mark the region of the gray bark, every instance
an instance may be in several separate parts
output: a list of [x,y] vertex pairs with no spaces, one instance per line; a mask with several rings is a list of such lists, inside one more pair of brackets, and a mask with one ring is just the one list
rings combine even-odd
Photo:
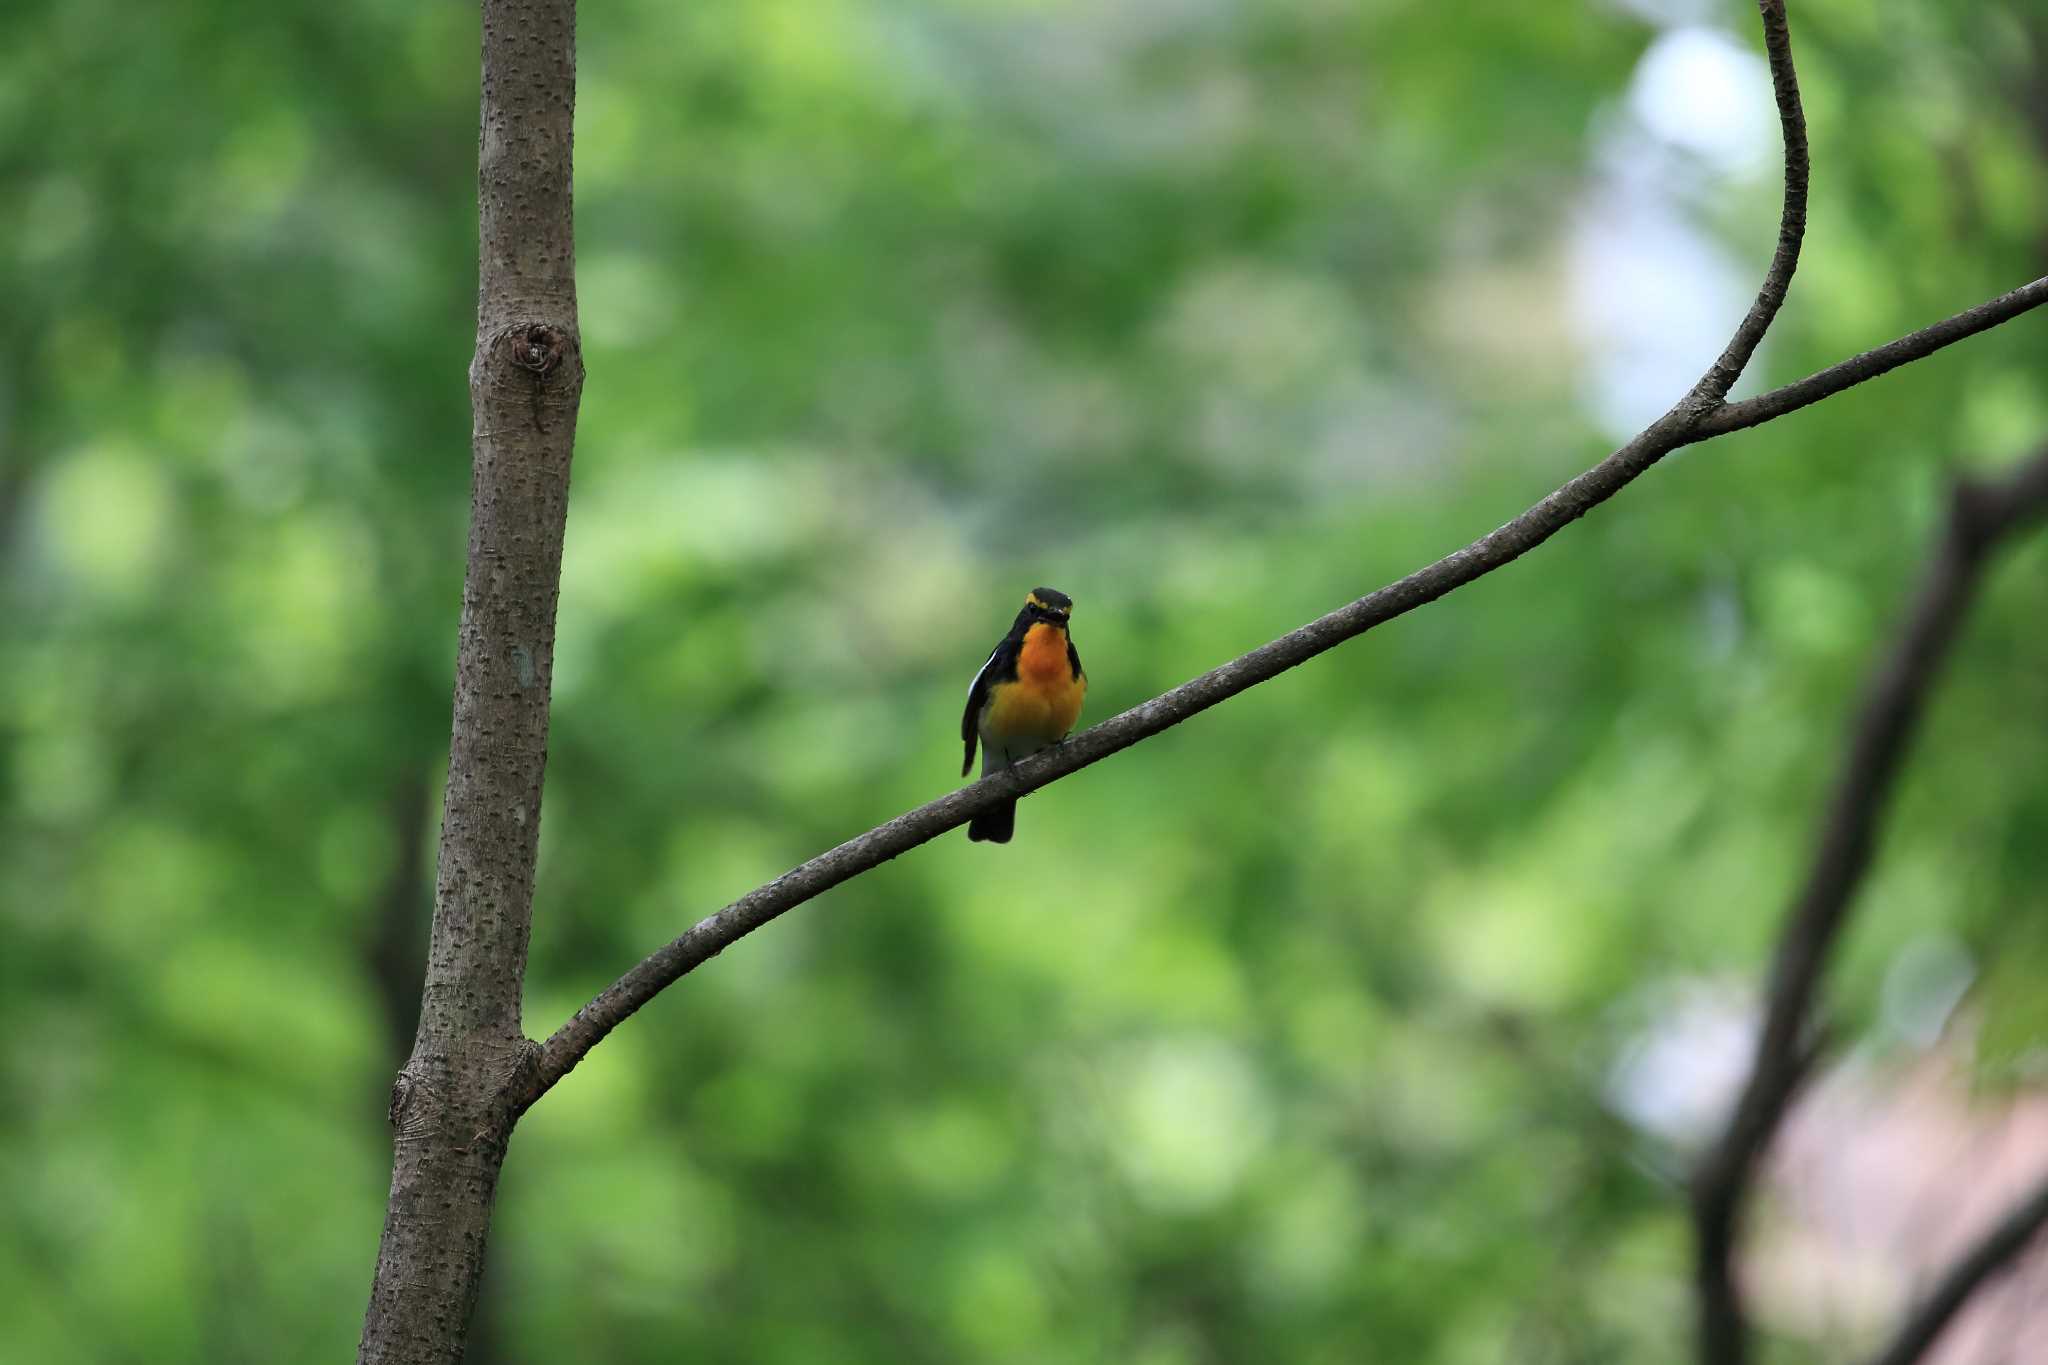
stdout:
[[483,0],[479,171],[480,273],[477,344],[470,370],[473,472],[471,521],[457,660],[450,767],[444,805],[428,963],[414,1050],[392,1087],[393,1177],[358,1360],[383,1364],[459,1361],[477,1299],[499,1168],[537,1050],[522,1034],[520,1016],[547,742],[555,618],[574,431],[583,379],[574,280],[570,151],[575,79],[574,0]]

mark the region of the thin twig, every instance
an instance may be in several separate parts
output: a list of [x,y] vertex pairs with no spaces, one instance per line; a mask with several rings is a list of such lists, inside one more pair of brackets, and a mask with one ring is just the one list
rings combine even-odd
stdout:
[[1789,28],[1782,0],[1758,0],[1784,151],[1783,197],[1778,242],[1755,301],[1720,356],[1680,405],[1696,418],[1719,407],[1747,365],[1783,303],[1796,268],[1805,229],[1810,170],[1807,131],[1791,52]]
[[[1682,400],[1649,428],[1500,528],[1435,562],[1023,762],[915,809],[819,855],[707,917],[633,967],[589,1002],[546,1041],[529,1089],[514,1102],[527,1107],[560,1080],[613,1028],[686,973],[769,921],[841,883],[963,824],[972,816],[1057,781],[1512,562],[1615,494],[1675,449],[1779,416],[2048,301],[2048,278],[1761,398],[1697,409],[1701,394],[1725,395],[1777,311],[1797,260],[1807,177],[1804,124],[1792,71],[1782,0],[1759,0],[1786,148],[1786,190],[1776,250],[1757,300],[1722,354]],[[1725,414],[1774,399],[1783,407],[1728,423]]]
[[1744,1365],[1749,1356],[1749,1330],[1732,1269],[1739,1219],[1754,1169],[1815,1057],[1810,1017],[1818,982],[1874,853],[1876,831],[1933,683],[1973,599],[1985,561],[2003,538],[2048,511],[2048,447],[1995,484],[1961,479],[1953,490],[1946,530],[1921,582],[1913,610],[1866,693],[1804,885],[1788,911],[1773,965],[1764,1020],[1747,1080],[1724,1133],[1702,1162],[1693,1183],[1700,1359],[1703,1365]]
[[1687,441],[1702,441],[1761,424],[1797,410],[2008,321],[2048,301],[2048,277],[2043,277],[1963,312],[1766,393],[1724,405],[1707,415],[1690,430]]
[[2016,1259],[2048,1224],[2048,1177],[2044,1177],[2034,1190],[1952,1265],[1933,1291],[1912,1309],[1884,1350],[1874,1360],[1872,1365],[1911,1365],[1920,1360],[1971,1296],[1986,1282]]

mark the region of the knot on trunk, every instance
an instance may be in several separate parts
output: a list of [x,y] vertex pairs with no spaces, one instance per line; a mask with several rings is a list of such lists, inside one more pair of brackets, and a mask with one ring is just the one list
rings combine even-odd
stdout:
[[514,327],[504,334],[503,342],[512,363],[543,381],[550,377],[558,369],[573,343],[569,335],[560,329],[544,323],[530,323]]
[[394,1141],[399,1144],[416,1141],[427,1134],[433,1126],[433,1087],[415,1060],[407,1064],[395,1077],[391,1089],[387,1117],[394,1132]]

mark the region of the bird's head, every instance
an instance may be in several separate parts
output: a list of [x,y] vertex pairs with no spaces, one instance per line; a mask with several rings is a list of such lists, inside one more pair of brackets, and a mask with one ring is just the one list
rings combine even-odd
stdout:
[[1025,614],[1034,620],[1046,622],[1064,628],[1068,623],[1072,609],[1072,601],[1066,594],[1046,587],[1037,587],[1029,594],[1024,609]]

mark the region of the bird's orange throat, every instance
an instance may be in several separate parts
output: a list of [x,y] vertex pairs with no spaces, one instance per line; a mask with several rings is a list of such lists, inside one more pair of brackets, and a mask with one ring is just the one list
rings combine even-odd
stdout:
[[1021,644],[1018,661],[1018,679],[1049,687],[1070,680],[1072,675],[1068,652],[1067,632],[1058,626],[1035,622],[1027,631]]
[[997,684],[993,691],[985,735],[996,736],[1003,750],[1016,758],[1064,737],[1076,723],[1085,696],[1086,680],[1076,676],[1068,652],[1068,638],[1062,627],[1036,622],[1030,626],[1020,644],[1016,681]]

